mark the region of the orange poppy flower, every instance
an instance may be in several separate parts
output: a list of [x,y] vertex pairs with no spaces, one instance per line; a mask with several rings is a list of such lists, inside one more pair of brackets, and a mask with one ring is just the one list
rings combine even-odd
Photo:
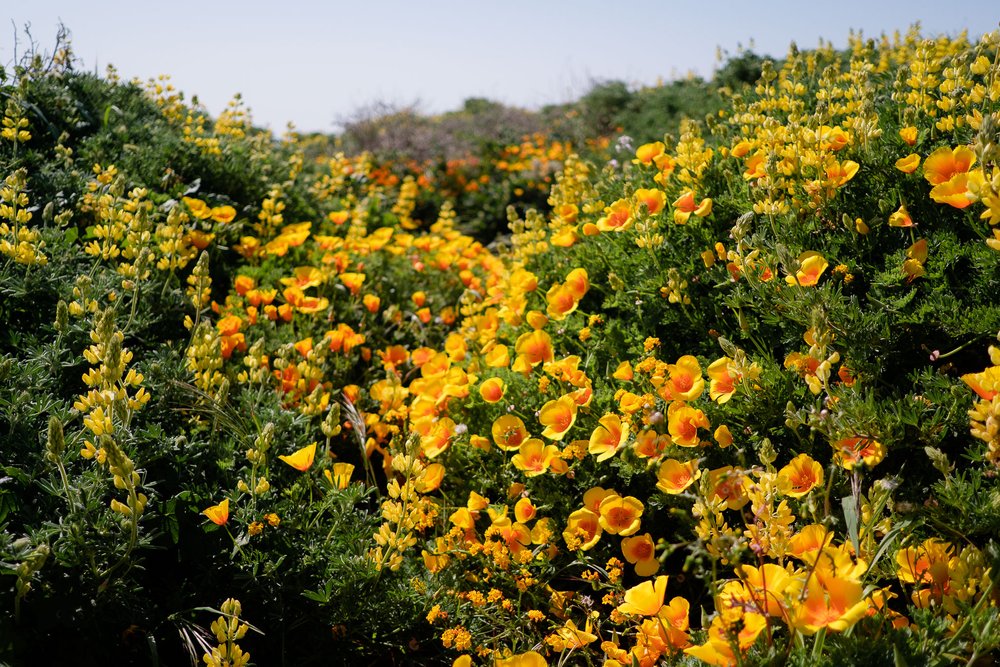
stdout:
[[920,157],[917,153],[912,153],[907,156],[896,161],[894,166],[900,171],[907,174],[911,174],[916,170],[920,163]]
[[966,146],[958,146],[953,149],[946,146],[942,146],[929,155],[924,162],[924,178],[932,185],[938,185],[948,181],[958,174],[967,173],[976,160],[975,153]]
[[586,508],[574,511],[567,519],[566,528],[563,532],[563,539],[572,550],[588,550],[597,544],[603,532],[599,520],[599,515]]
[[664,154],[665,150],[664,142],[658,141],[639,146],[636,150],[636,157],[633,161],[634,164],[638,164],[649,165],[653,164],[656,158]]
[[494,443],[500,448],[506,451],[514,451],[518,450],[522,442],[528,437],[528,433],[522,420],[515,415],[501,415],[493,422],[492,429],[492,435]]
[[602,487],[593,487],[585,492],[583,498],[583,506],[596,514],[599,514],[600,505],[606,497],[619,494],[612,489],[605,489]]
[[503,379],[496,377],[492,377],[485,380],[480,386],[479,392],[481,397],[488,403],[495,403],[499,401],[503,398],[505,389]]
[[709,390],[711,399],[715,401],[721,405],[729,401],[735,392],[735,387],[737,380],[730,372],[729,367],[733,360],[728,357],[723,357],[711,363],[707,368],[706,373],[710,379],[710,383]]
[[599,219],[596,224],[599,231],[605,232],[610,231],[624,231],[632,225],[633,220],[631,208],[629,201],[624,199],[619,199],[614,202],[604,210],[604,216]]
[[588,443],[588,449],[589,453],[596,456],[599,462],[607,460],[614,456],[624,445],[627,440],[629,431],[624,427],[618,414],[610,413],[601,417],[598,421],[598,425],[592,433]]
[[771,563],[766,563],[759,567],[748,565],[739,566],[737,571],[741,578],[745,588],[759,611],[775,617],[787,617],[785,600],[797,595],[800,589],[801,585],[790,569]]
[[539,423],[545,427],[541,436],[554,440],[561,440],[576,421],[577,413],[577,405],[572,396],[564,395],[559,398],[548,402],[542,407],[539,413]]
[[280,455],[279,459],[294,468],[303,472],[309,469],[313,463],[317,444],[315,442],[298,450],[290,455]]
[[622,361],[613,374],[613,378],[624,381],[631,381],[634,377],[634,371],[629,361]]
[[834,443],[834,460],[846,470],[852,470],[859,465],[864,465],[872,468],[883,460],[886,454],[885,446],[873,438],[865,437],[851,437],[842,439]]
[[549,290],[546,295],[547,309],[548,316],[555,321],[562,321],[570,314],[575,311],[578,305],[578,300],[574,295],[571,289],[565,285],[555,284]]
[[841,163],[834,161],[826,168],[827,184],[833,187],[839,187],[845,184],[855,176],[859,168],[859,164],[851,160],[847,160]]
[[227,498],[217,505],[212,506],[206,509],[202,513],[213,523],[220,526],[224,525],[228,522],[229,514],[229,499]]
[[748,480],[744,472],[740,469],[730,466],[725,466],[708,471],[709,479],[709,487],[713,496],[724,501],[729,509],[734,510],[741,509],[749,500],[746,489]]
[[333,465],[333,470],[324,470],[324,476],[333,488],[341,490],[345,489],[349,486],[351,477],[355,468],[353,464],[338,462]]
[[733,437],[731,432],[727,425],[720,425],[712,435],[721,448],[726,448],[733,444]]
[[992,401],[1000,391],[1000,366],[992,366],[979,373],[971,373],[960,376],[960,379],[970,387],[981,398],[986,401]]
[[654,542],[649,532],[644,534],[623,538],[621,546],[623,555],[628,562],[634,565],[636,574],[641,577],[651,576],[658,571],[660,564],[656,557]]
[[632,496],[621,497],[616,494],[605,498],[600,505],[600,526],[610,534],[619,535],[623,537],[636,533],[640,527],[644,506],[640,500]]
[[[543,656],[535,651],[529,651],[525,653],[513,655],[509,657],[495,660],[494,667],[547,667],[548,664]],[[466,667],[464,666],[458,666],[457,659],[454,667]],[[466,665],[471,665],[471,657],[470,660]]]
[[658,189],[650,189],[640,188],[635,191],[634,195],[636,199],[640,204],[644,205],[649,215],[654,215],[663,210],[666,204],[665,193]]
[[547,445],[539,439],[531,438],[521,443],[517,453],[512,458],[511,462],[514,467],[523,472],[528,477],[535,477],[546,473],[554,459],[559,456],[560,452],[557,446],[551,444]]
[[810,564],[815,561],[816,556],[825,548],[831,544],[834,537],[833,532],[827,527],[821,524],[811,524],[804,527],[788,541],[788,553],[794,557]]
[[520,335],[515,344],[515,350],[518,355],[523,358],[529,365],[534,366],[542,362],[549,362],[554,360],[554,352],[550,336],[545,332],[540,329]]
[[182,201],[187,207],[195,218],[202,220],[211,217],[212,213],[212,210],[203,200],[191,197],[183,197]]
[[366,278],[366,274],[362,273],[343,273],[339,275],[340,281],[347,287],[353,296],[357,296]]
[[799,285],[804,287],[815,286],[818,282],[820,277],[829,265],[826,259],[821,255],[814,251],[806,251],[799,255],[798,259],[800,264],[800,268],[796,272],[794,276],[790,275],[786,277],[786,282],[790,285]]
[[933,201],[950,205],[955,208],[963,209],[980,200],[979,193],[985,182],[981,171],[974,172],[957,174],[947,181],[934,186],[930,192],[930,196]]
[[838,632],[844,631],[866,615],[868,605],[863,596],[863,585],[859,582],[847,579],[822,579],[815,576],[810,578],[807,584],[805,597],[799,603],[791,619],[791,625],[806,634],[811,635],[825,628]]
[[518,522],[527,523],[536,517],[537,509],[529,498],[524,497],[519,499],[515,505],[514,510],[515,517]]
[[703,428],[707,429],[711,427],[710,423],[706,415],[700,410],[689,406],[681,402],[673,402],[668,410],[668,431],[674,444],[685,447],[694,447],[700,444],[698,429]]
[[211,208],[211,216],[214,221],[225,225],[235,219],[236,211],[232,206],[226,205],[215,207]]
[[686,224],[692,214],[698,217],[705,217],[711,214],[712,208],[712,200],[709,198],[704,198],[696,206],[695,201],[695,195],[693,191],[689,190],[681,195],[678,199],[673,202],[674,212],[674,220],[676,224]]
[[671,458],[666,460],[660,465],[657,475],[658,481],[656,487],[665,493],[672,494],[680,494],[693,484],[697,476],[698,464],[696,459],[684,462]]
[[807,494],[814,488],[823,483],[823,469],[821,465],[807,454],[801,453],[785,466],[779,470],[777,477],[778,489],[785,495],[795,498],[799,498]]
[[665,574],[657,577],[654,581],[645,581],[629,589],[625,593],[624,602],[617,607],[618,612],[624,614],[647,616],[656,616],[663,605],[668,578]]
[[693,401],[700,396],[704,388],[704,383],[698,359],[691,355],[684,355],[674,364],[668,365],[669,381],[665,386],[670,396],[664,400],[676,400]]
[[565,286],[570,290],[575,299],[580,300],[588,292],[590,285],[588,272],[583,268],[574,268],[566,277]]

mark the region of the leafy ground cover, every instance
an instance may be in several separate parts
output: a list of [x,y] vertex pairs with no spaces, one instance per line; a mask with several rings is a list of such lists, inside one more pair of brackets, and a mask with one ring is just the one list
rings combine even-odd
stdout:
[[[0,561],[9,612],[0,619],[0,658],[15,664],[388,664],[519,665],[992,664],[1000,644],[995,568],[1000,560],[1000,347],[1000,167],[1000,35],[936,37],[913,31],[894,38],[852,38],[848,49],[791,50],[781,62],[762,61],[755,84],[739,83],[752,59],[735,60],[702,113],[657,136],[571,139],[542,133],[457,158],[337,153],[333,139],[260,132],[239,101],[212,119],[161,79],[135,83],[78,72],[64,42],[52,55],[33,54],[0,75],[4,114],[0,152],[0,427]],[[574,111],[598,114],[611,87]]]

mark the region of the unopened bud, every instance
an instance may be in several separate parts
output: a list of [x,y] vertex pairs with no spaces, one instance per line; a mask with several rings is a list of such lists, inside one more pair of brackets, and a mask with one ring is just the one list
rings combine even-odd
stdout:
[[47,447],[47,457],[54,462],[60,459],[65,449],[65,442],[63,426],[60,419],[53,415],[49,421]]

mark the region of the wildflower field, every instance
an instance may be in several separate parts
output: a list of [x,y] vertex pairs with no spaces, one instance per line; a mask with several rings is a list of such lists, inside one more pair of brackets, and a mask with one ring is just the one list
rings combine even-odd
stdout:
[[[336,138],[257,130],[239,98],[214,119],[161,78],[135,83],[81,71],[65,42],[0,71],[0,665],[206,665],[994,665],[1000,653],[1000,159],[1000,34],[946,36],[908,34],[850,41],[847,50],[791,48],[783,60],[759,62],[750,80],[716,80],[702,107],[674,125],[618,132],[544,131],[441,159],[379,152],[345,152]],[[563,112],[564,129],[594,110],[582,103]]]

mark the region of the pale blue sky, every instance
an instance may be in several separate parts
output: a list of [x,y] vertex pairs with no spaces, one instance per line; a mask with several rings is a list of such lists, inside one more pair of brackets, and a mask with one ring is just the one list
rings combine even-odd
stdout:
[[114,63],[124,77],[170,74],[175,85],[189,96],[195,93],[213,114],[221,110],[234,93],[241,92],[257,123],[281,132],[290,120],[302,131],[335,129],[336,121],[377,100],[402,105],[418,102],[426,113],[456,109],[466,97],[480,96],[527,108],[571,100],[585,92],[594,80],[620,79],[636,86],[681,76],[690,71],[707,78],[715,66],[716,46],[731,52],[752,42],[757,53],[782,56],[793,39],[803,48],[815,47],[821,37],[843,47],[852,28],[874,37],[921,22],[925,35],[955,34],[966,28],[974,38],[998,28],[1000,4],[997,0],[842,0],[835,2],[808,0],[757,1],[693,0],[504,0],[500,3],[471,0],[354,0],[350,2],[187,0],[141,2],[137,0],[29,0],[0,16],[9,19],[0,35],[0,63],[12,61],[15,29],[30,22],[35,40],[43,47],[51,46],[59,19],[72,31],[74,50],[89,69]]

